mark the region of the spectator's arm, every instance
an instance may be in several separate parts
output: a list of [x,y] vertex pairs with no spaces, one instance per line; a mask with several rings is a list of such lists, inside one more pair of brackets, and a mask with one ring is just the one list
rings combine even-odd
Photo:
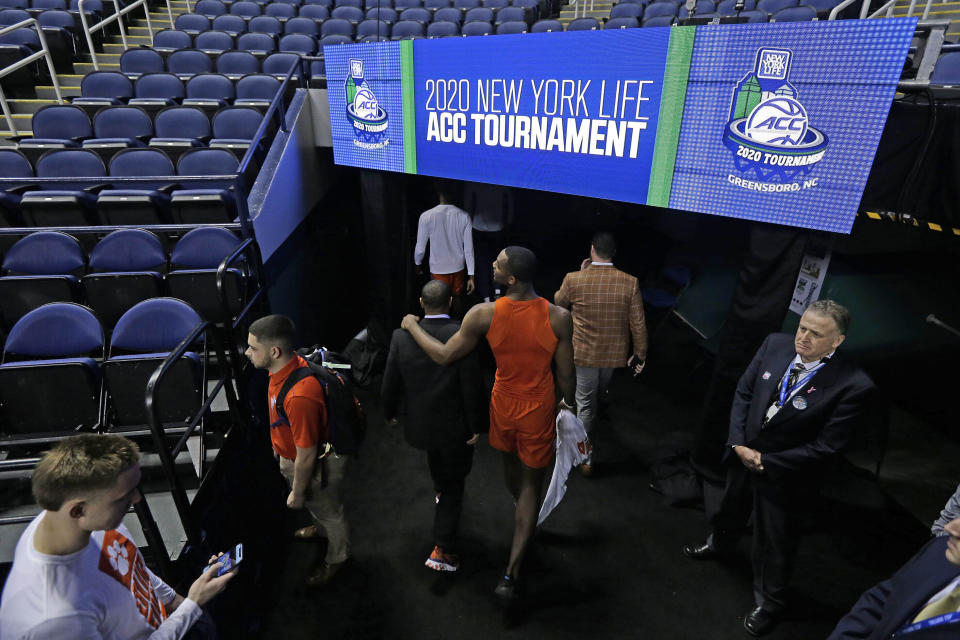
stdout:
[[960,484],[957,489],[948,501],[941,512],[940,516],[933,524],[931,528],[931,533],[935,536],[943,536],[950,535],[944,529],[945,525],[952,521],[960,517]]
[[769,335],[761,345],[747,369],[740,378],[735,393],[731,413],[727,446],[746,445],[745,427],[750,405],[753,397],[754,387],[756,377],[770,340]]
[[558,341],[554,357],[557,382],[563,397],[563,401],[570,407],[575,407],[575,393],[576,381],[572,340],[573,328],[572,317],[569,311],[560,307],[552,306],[550,316],[551,324]]
[[554,295],[554,303],[559,306],[564,308],[569,309],[571,305],[570,296],[569,273],[564,279],[559,290]]
[[639,285],[635,282],[634,290],[630,301],[629,318],[630,329],[633,341],[633,352],[640,358],[645,360],[648,347],[648,337],[645,319],[642,297]]
[[472,231],[472,225],[469,216],[465,214],[463,229],[463,250],[465,263],[468,276],[473,277],[475,273],[475,264],[474,249]]
[[428,216],[422,214],[419,219],[417,237],[414,255],[414,261],[416,265],[420,265],[422,262],[424,257],[429,236],[428,220]]
[[480,339],[489,329],[493,317],[494,303],[482,303],[471,308],[465,317],[460,329],[444,344],[423,330],[417,316],[409,315],[405,317],[401,325],[403,329],[408,331],[423,351],[436,363],[442,365],[447,365],[462,358],[472,351]]

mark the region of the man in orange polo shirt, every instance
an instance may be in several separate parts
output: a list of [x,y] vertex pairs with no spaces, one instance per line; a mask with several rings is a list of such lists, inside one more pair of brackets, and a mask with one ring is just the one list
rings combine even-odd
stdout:
[[256,320],[249,328],[247,355],[254,367],[269,370],[268,402],[271,442],[279,461],[280,471],[291,487],[286,503],[289,509],[307,508],[316,523],[297,531],[294,536],[304,539],[317,536],[322,529],[329,540],[325,560],[307,580],[308,586],[322,586],[329,582],[347,560],[350,552],[349,528],[344,515],[341,487],[348,459],[329,449],[327,418],[324,391],[319,381],[311,375],[295,383],[287,393],[283,403],[286,419],[281,418],[276,406],[277,397],[290,373],[309,364],[293,350],[295,328],[291,320],[283,315],[271,315]]

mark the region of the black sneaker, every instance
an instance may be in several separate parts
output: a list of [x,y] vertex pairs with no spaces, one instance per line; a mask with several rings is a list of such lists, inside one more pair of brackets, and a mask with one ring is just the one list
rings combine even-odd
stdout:
[[495,595],[506,601],[513,601],[518,599],[521,595],[520,590],[519,580],[508,575],[504,575],[499,582],[494,591]]

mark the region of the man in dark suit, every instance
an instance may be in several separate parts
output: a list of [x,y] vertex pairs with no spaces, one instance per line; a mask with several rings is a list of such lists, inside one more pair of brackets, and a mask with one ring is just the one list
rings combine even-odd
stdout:
[[[425,565],[438,571],[456,571],[460,561],[454,552],[466,478],[472,466],[474,446],[479,438],[479,432],[486,428],[486,401],[476,355],[472,354],[450,366],[437,365],[421,350],[409,332],[397,328],[393,334],[382,386],[382,399],[385,419],[395,424],[401,397],[406,399],[406,412],[403,420],[405,437],[410,446],[426,451],[429,468],[437,494],[433,530],[435,546]],[[444,343],[459,329],[461,323],[450,319],[449,312],[452,299],[450,287],[440,280],[431,280],[422,289],[420,301],[425,313],[421,326],[429,334]]]
[[800,537],[799,521],[803,505],[816,497],[821,467],[849,442],[875,388],[871,380],[837,349],[845,338],[850,316],[846,309],[830,299],[813,302],[801,317],[796,335],[772,334],[767,337],[738,383],[732,407],[727,450],[724,460],[727,465],[726,483],[717,510],[707,515],[713,530],[705,542],[684,547],[683,554],[695,559],[717,558],[734,550],[750,515],[754,511],[754,530],[752,558],[756,606],[744,617],[744,628],[753,635],[761,635],[773,629],[785,607],[784,595],[794,562]]
[[948,535],[935,538],[926,544],[920,551],[889,579],[865,592],[851,610],[840,621],[827,640],[886,640],[899,631],[904,640],[954,640],[960,636],[960,533],[960,519],[954,519],[943,528]]

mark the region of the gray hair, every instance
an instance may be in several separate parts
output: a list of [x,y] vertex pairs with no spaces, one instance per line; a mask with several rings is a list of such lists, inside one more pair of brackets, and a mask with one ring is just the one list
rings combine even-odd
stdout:
[[850,315],[848,309],[842,305],[832,300],[830,299],[813,301],[806,309],[822,316],[831,317],[835,322],[841,335],[845,335],[849,327],[850,321]]

